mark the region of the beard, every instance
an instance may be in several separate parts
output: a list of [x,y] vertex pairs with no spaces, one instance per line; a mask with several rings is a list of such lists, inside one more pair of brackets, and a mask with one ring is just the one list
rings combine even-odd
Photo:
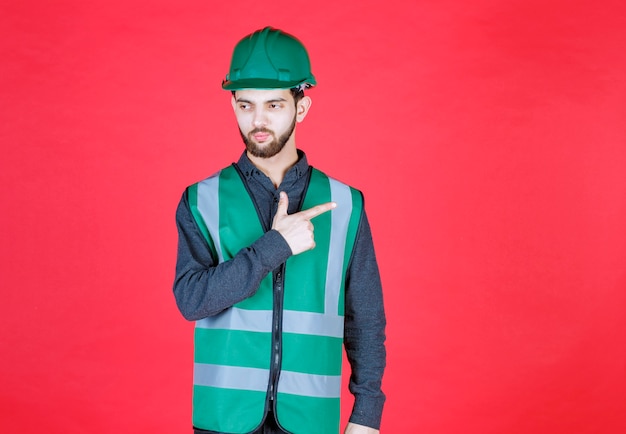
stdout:
[[[272,130],[265,128],[256,128],[250,131],[247,136],[240,130],[240,134],[245,144],[247,152],[248,152],[255,157],[262,158],[270,158],[278,154],[284,147],[292,135],[294,131],[296,123],[296,116],[294,116],[293,120],[287,131],[277,138]],[[261,146],[257,144],[253,141],[252,136],[257,133],[267,133],[274,137],[272,141]]]

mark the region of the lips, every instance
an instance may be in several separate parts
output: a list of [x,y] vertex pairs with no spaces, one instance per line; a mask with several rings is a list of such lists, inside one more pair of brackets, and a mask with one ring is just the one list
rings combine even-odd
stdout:
[[271,135],[268,133],[263,132],[259,132],[252,135],[257,142],[263,142],[269,139]]

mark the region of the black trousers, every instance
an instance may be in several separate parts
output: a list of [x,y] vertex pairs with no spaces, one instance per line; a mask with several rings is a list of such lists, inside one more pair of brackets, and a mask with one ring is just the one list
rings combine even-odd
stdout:
[[274,413],[270,410],[267,415],[265,421],[262,426],[258,430],[253,433],[255,434],[288,434],[288,432],[283,430],[278,426]]
[[[260,428],[252,432],[251,434],[289,434],[288,432],[283,430],[278,426],[274,413],[270,410],[267,415],[263,424]],[[227,434],[225,433],[219,433],[212,431],[208,431],[194,428],[194,434]]]

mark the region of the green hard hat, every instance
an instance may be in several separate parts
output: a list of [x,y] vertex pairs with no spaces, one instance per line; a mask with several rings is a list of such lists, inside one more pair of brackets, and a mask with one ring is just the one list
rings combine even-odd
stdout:
[[293,36],[274,28],[267,27],[251,34],[242,39],[235,47],[232,58],[229,72],[222,84],[222,88],[228,90],[255,89],[282,89],[293,88],[302,86],[309,87],[316,85],[316,81],[311,71],[309,56],[303,44]]

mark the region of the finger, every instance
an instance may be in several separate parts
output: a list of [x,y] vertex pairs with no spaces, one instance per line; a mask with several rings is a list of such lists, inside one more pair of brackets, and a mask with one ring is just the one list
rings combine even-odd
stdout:
[[299,214],[303,217],[307,219],[311,219],[330,210],[335,208],[337,206],[335,202],[328,202],[323,204],[315,206],[306,210],[301,211]]
[[287,194],[283,191],[280,192],[280,197],[277,209],[276,215],[284,216],[287,215],[288,207],[288,198]]

